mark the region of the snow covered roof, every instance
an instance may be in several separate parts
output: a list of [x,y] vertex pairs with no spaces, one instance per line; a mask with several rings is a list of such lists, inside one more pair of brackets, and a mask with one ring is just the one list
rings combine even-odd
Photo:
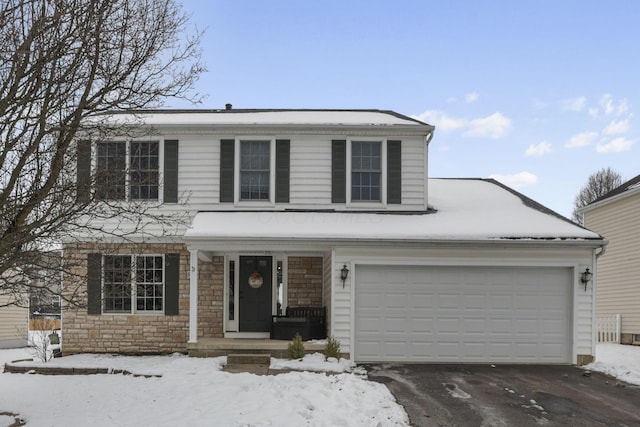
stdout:
[[431,241],[542,240],[560,239],[565,240],[602,240],[601,236],[577,225],[538,204],[492,180],[472,179],[429,179],[429,197],[431,208],[428,212],[408,213],[380,213],[317,211],[313,212],[283,211],[236,212],[232,211],[201,212],[196,215],[192,224],[185,234],[186,239],[211,239],[336,240]]
[[339,110],[283,109],[279,110],[271,109],[223,109],[219,110],[140,110],[134,113],[109,113],[104,115],[110,120],[120,124],[141,122],[148,125],[157,126],[165,125],[169,126],[226,125],[306,125],[339,126],[408,126],[432,130],[433,126],[395,112],[386,110]]

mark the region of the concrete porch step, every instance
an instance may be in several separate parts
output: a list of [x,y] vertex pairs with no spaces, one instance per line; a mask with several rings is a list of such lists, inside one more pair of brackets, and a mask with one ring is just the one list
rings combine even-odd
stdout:
[[[188,343],[188,351],[190,357],[210,357],[227,356],[231,354],[267,354],[276,358],[287,358],[287,348],[290,341],[282,340],[258,339],[226,338],[201,338],[195,343]],[[305,353],[323,352],[326,344],[304,342]]]
[[269,371],[271,355],[267,353],[232,353],[227,355],[227,363],[223,369],[225,372],[234,373],[246,372],[261,375],[267,375]]
[[271,354],[243,353],[235,353],[227,355],[227,366],[244,365],[265,365],[269,366],[270,364]]

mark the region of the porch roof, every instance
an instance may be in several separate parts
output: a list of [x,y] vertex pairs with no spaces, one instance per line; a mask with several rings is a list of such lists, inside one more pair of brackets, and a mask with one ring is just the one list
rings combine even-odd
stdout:
[[476,179],[429,179],[429,190],[430,210],[421,212],[294,211],[229,211],[199,212],[185,235],[185,240],[275,240],[398,241],[418,241],[549,240],[595,240],[602,241],[602,237],[577,225],[520,194],[492,180]]

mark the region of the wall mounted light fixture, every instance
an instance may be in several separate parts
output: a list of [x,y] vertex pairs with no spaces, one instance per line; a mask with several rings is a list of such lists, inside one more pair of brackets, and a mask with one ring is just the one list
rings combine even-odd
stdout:
[[582,273],[581,274],[581,281],[584,285],[585,289],[585,292],[587,288],[587,284],[592,280],[593,274],[594,273],[590,272],[588,266],[585,271]]
[[349,270],[345,264],[342,268],[341,271],[341,277],[340,275],[343,285],[343,289],[345,286],[345,282],[348,276],[349,272]]

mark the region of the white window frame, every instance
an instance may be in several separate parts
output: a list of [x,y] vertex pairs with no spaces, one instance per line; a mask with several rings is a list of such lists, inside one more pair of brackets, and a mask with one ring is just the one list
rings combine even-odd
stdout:
[[[275,182],[276,150],[276,137],[270,136],[264,136],[262,137],[253,135],[251,136],[239,136],[235,138],[234,155],[234,205],[246,207],[271,207],[275,206]],[[269,200],[241,200],[240,195],[240,172],[241,142],[269,142],[269,153],[270,157],[269,162]]]
[[[166,259],[164,254],[153,253],[133,254],[117,254],[102,254],[101,263],[101,308],[102,314],[109,315],[163,315],[166,308]],[[130,282],[131,290],[131,311],[105,311],[105,288],[104,265],[105,257],[110,256],[131,257],[131,278]],[[136,271],[136,262],[139,257],[162,257],[162,263],[163,278],[162,285],[162,310],[136,310],[137,294]]]
[[[105,201],[114,202],[138,202],[163,203],[163,199],[164,187],[163,183],[164,179],[164,137],[158,137],[156,138],[137,138],[133,139],[121,138],[115,138],[102,141],[98,141],[92,145],[91,168],[93,174],[98,172],[97,158],[98,152],[98,144],[105,142],[124,142],[126,146],[125,151],[125,199],[108,199]],[[158,161],[158,199],[135,199],[131,198],[131,179],[130,175],[131,153],[131,142],[158,142],[159,146]]]
[[[375,208],[386,207],[387,193],[387,138],[365,137],[351,137],[347,138],[346,151],[346,206],[354,208]],[[374,201],[352,200],[352,142],[379,142],[381,149],[381,166],[380,201]]]

